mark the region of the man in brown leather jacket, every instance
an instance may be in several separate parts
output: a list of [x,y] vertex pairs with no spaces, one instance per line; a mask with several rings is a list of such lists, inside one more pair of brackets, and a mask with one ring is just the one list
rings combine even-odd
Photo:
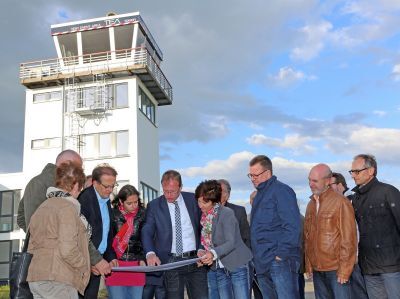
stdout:
[[342,299],[351,298],[351,292],[349,280],[356,258],[356,248],[357,244],[356,229],[354,211],[349,201],[343,196],[337,193],[330,188],[330,184],[332,173],[329,167],[324,164],[318,164],[311,169],[308,179],[310,188],[313,194],[307,207],[304,230],[305,252],[306,272],[309,277],[313,277],[316,298],[338,298]]

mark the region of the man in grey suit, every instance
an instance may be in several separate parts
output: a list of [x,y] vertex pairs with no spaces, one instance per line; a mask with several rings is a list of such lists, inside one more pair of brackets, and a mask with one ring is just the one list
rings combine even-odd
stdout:
[[247,216],[245,208],[241,206],[228,202],[228,200],[230,196],[231,188],[230,184],[227,180],[223,179],[219,179],[218,181],[221,185],[222,192],[221,197],[221,205],[222,205],[229,208],[234,211],[235,216],[239,224],[240,233],[243,241],[250,249],[250,231],[249,224],[247,220]]

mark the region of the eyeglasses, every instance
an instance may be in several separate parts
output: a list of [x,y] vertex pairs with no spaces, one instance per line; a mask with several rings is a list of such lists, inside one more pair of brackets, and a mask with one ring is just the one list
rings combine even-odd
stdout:
[[118,183],[117,183],[113,185],[104,185],[103,183],[99,182],[101,186],[102,185],[105,189],[115,189],[113,188],[118,187]]
[[365,167],[365,168],[357,170],[358,169],[355,169],[349,170],[349,174],[352,175],[354,173],[355,175],[359,175],[359,173],[369,168],[370,167]]
[[173,191],[163,190],[163,194],[168,195],[172,195],[173,196],[179,194],[180,190],[176,191]]
[[250,173],[246,175],[251,179],[254,179],[259,177],[261,175],[267,171],[269,170],[267,169],[265,169],[265,170],[258,174],[252,174]]

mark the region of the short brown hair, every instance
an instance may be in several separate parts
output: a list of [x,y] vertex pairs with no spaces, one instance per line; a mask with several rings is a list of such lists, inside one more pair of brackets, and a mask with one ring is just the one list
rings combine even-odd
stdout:
[[82,168],[78,163],[71,161],[66,161],[59,165],[56,169],[56,187],[57,187],[66,191],[71,191],[77,182],[80,190],[83,186],[86,178]]
[[213,203],[217,203],[221,201],[221,197],[222,191],[221,184],[216,180],[205,180],[198,185],[195,191],[195,198],[198,199],[203,196],[203,200],[206,202],[212,201]]
[[181,176],[179,172],[175,170],[168,170],[162,175],[161,184],[162,184],[167,181],[172,180],[178,181],[179,185],[179,187],[182,187],[182,180]]
[[345,189],[345,192],[350,189],[347,186],[347,185],[346,181],[344,177],[341,173],[333,172],[332,175],[332,177],[336,179],[336,184],[342,184]]
[[96,181],[100,183],[101,183],[101,177],[104,175],[109,175],[115,177],[118,175],[117,171],[107,163],[103,163],[95,167],[92,172],[92,180]]
[[255,166],[253,165],[260,164],[265,170],[269,170],[271,171],[271,175],[273,174],[272,161],[267,156],[263,155],[258,155],[251,159],[251,160],[249,163],[250,166]]

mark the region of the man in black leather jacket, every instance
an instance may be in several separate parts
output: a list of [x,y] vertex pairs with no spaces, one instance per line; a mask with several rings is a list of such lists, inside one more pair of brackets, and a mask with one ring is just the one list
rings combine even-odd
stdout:
[[360,234],[359,247],[359,261],[365,280],[369,298],[400,298],[400,192],[394,186],[380,182],[376,179],[377,171],[377,163],[375,157],[371,155],[361,154],[354,157],[351,170],[349,171],[357,186],[352,190],[355,192],[352,201]]

